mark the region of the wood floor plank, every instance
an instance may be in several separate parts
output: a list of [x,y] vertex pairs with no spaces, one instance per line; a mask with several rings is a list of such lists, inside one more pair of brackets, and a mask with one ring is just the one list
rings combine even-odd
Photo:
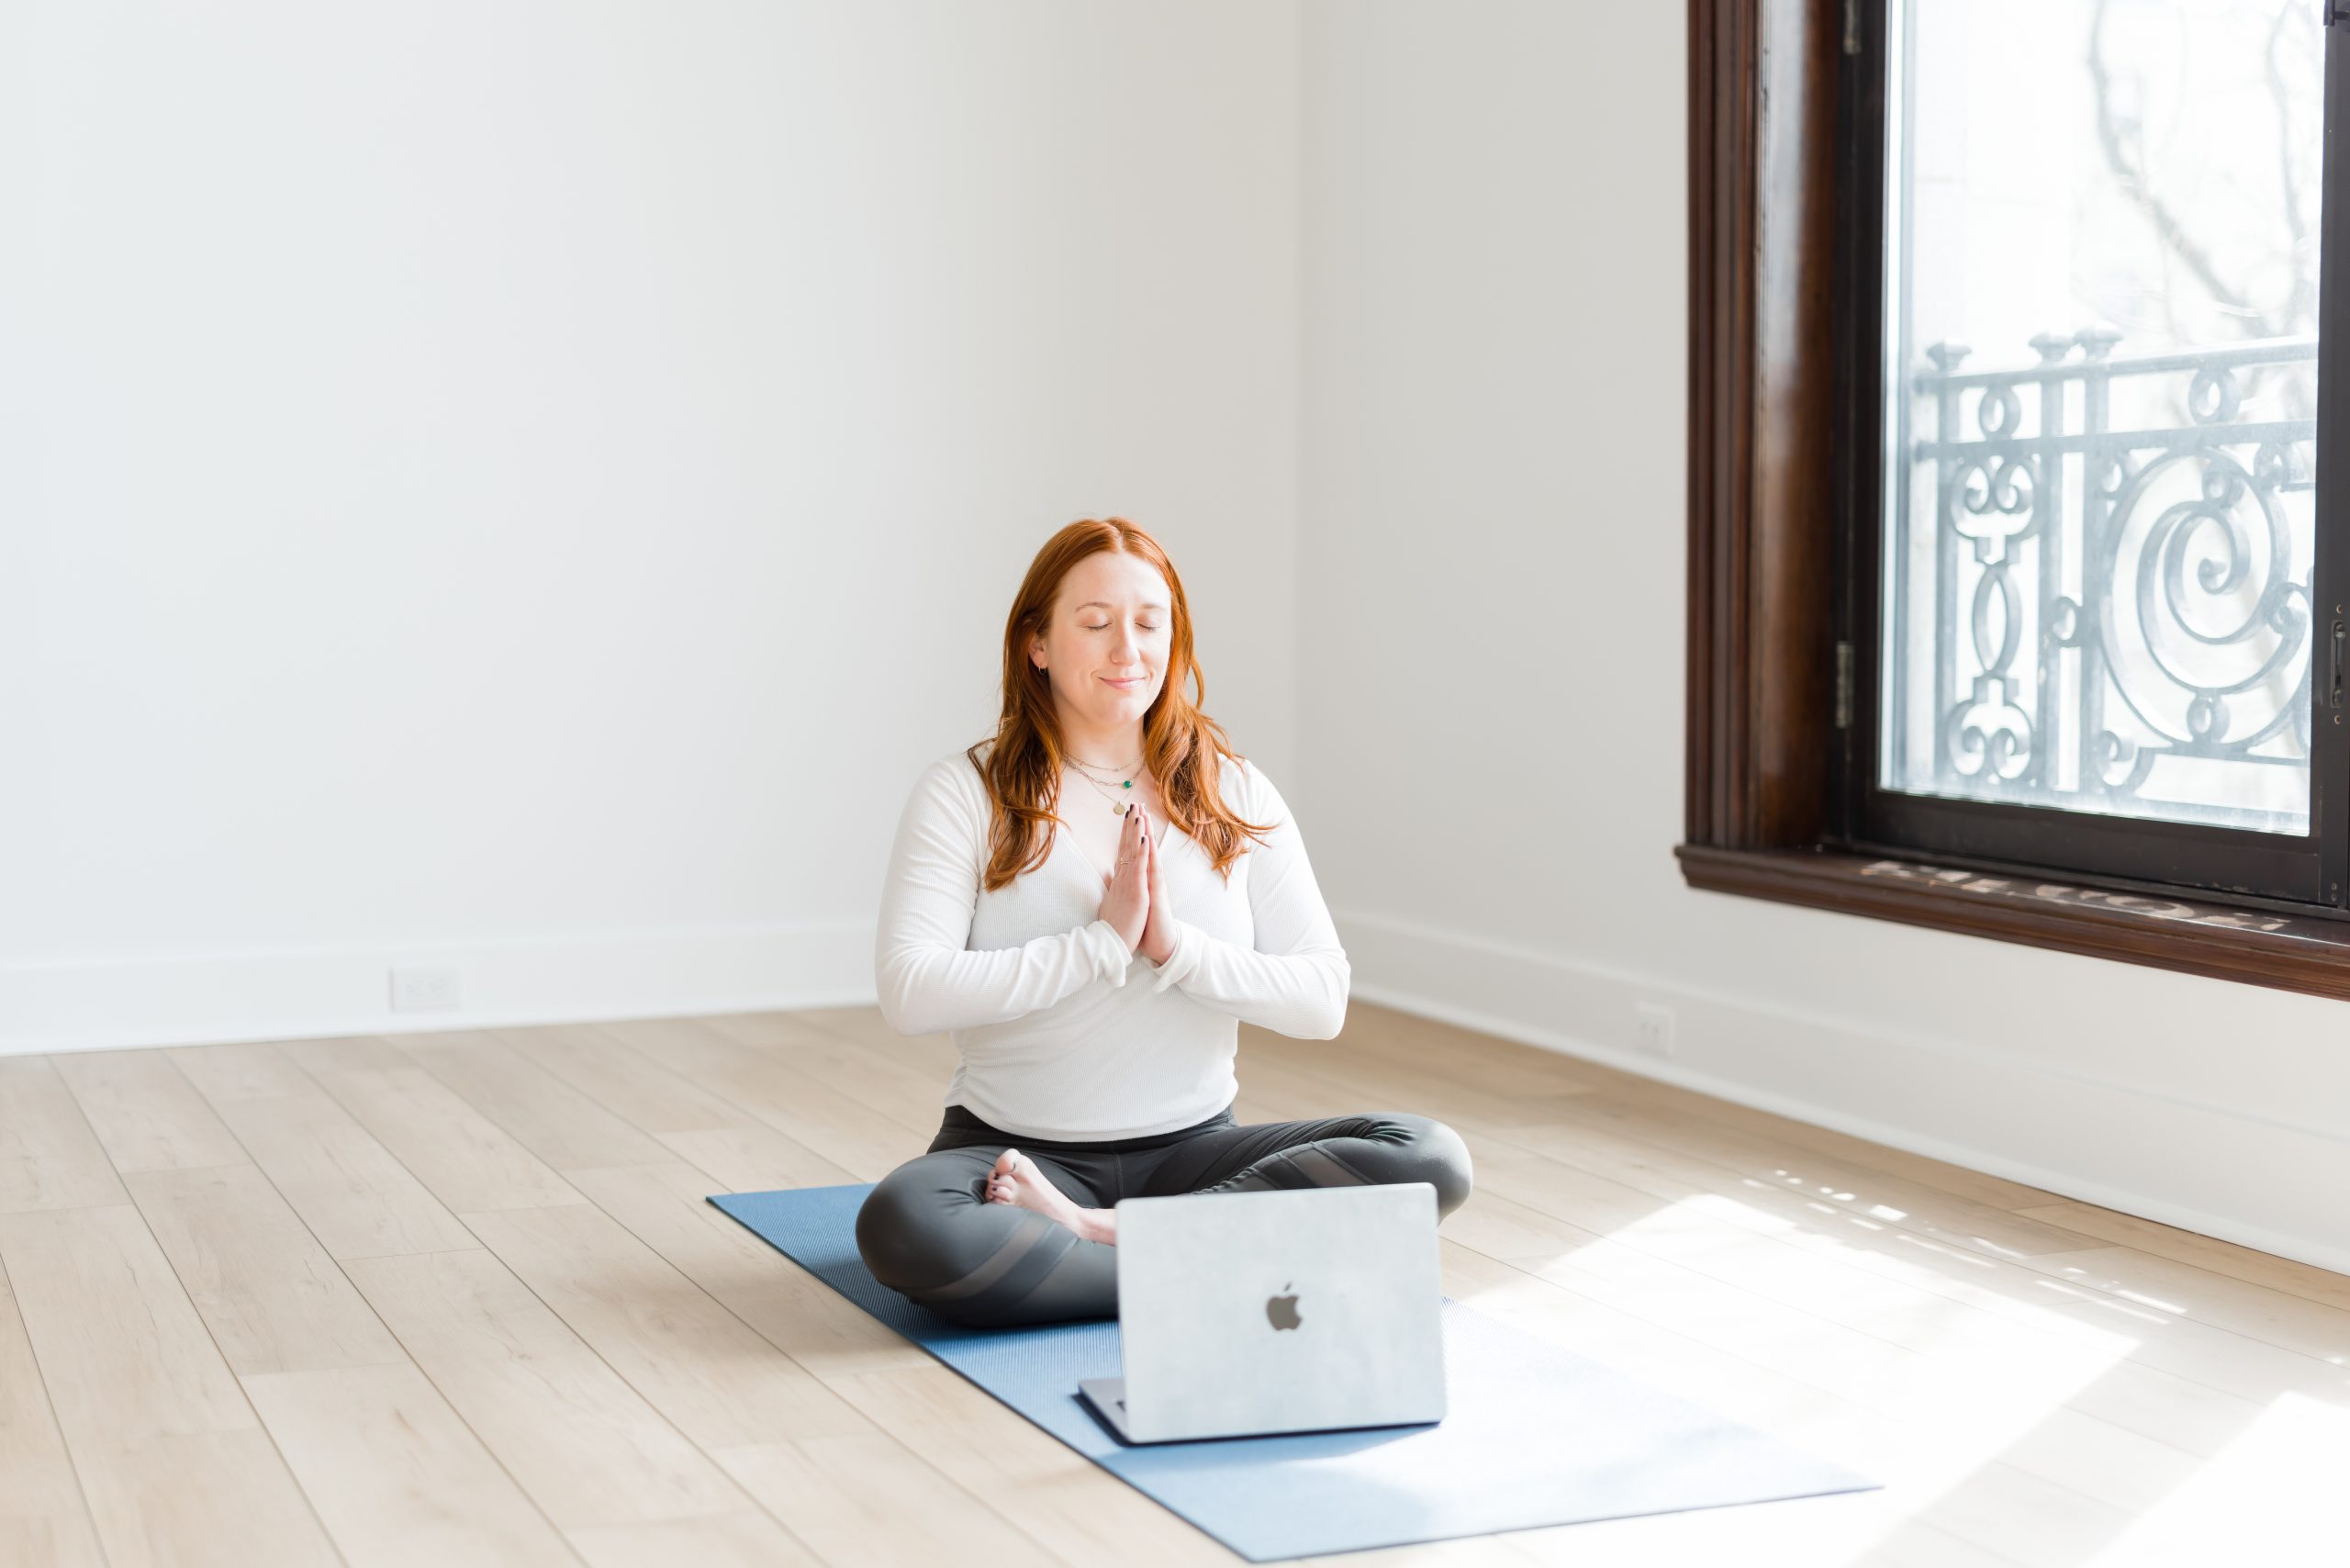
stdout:
[[917,1563],[955,1563],[959,1568],[1032,1568],[1062,1562],[884,1432],[869,1432],[722,1448],[713,1455],[733,1477],[834,1568],[900,1568]]
[[2350,1367],[2350,1311],[2160,1255],[2149,1255],[2125,1246],[2105,1245],[2074,1253],[2033,1255],[2031,1268],[2066,1282],[2137,1303],[2154,1311],[2218,1328],[2338,1366]]
[[397,1364],[343,1366],[246,1375],[242,1384],[348,1563],[356,1568],[576,1568],[580,1560],[420,1370],[403,1357]]
[[661,1135],[661,1140],[680,1159],[709,1174],[716,1192],[743,1193],[852,1183],[865,1179],[808,1149],[764,1123],[751,1126]]
[[102,1568],[103,1559],[89,1513],[4,1268],[0,1268],[0,1563],[49,1564],[56,1568]]
[[730,1513],[747,1507],[749,1499],[487,1249],[347,1260],[342,1266],[441,1393],[550,1519],[563,1529]]
[[1624,1098],[1648,1100],[1765,1138],[1835,1159],[1853,1167],[1880,1171],[1989,1207],[2018,1211],[2046,1203],[2051,1195],[2043,1189],[1769,1111],[1634,1077],[1623,1088],[1610,1092]]
[[447,1086],[379,1039],[311,1041],[286,1052],[453,1213],[577,1203],[581,1196],[549,1167]]
[[[1701,1093],[1579,1057],[1358,1002],[1350,1005],[1348,1033],[1340,1039],[1351,1039],[1368,1052],[1407,1065],[1438,1064],[1472,1072],[1519,1072],[1544,1081],[1563,1073],[1583,1087],[1620,1096],[1651,1098],[1756,1134],[1919,1182],[1991,1206],[2011,1208],[2047,1201],[2042,1190],[1819,1126]],[[1279,1051],[1299,1043],[1244,1025],[1244,1060],[1252,1046]]]
[[582,1025],[492,1030],[498,1039],[609,1109],[625,1107],[628,1121],[652,1135],[732,1127],[753,1119],[720,1097],[619,1040],[601,1026]]
[[831,1381],[842,1396],[939,1472],[992,1505],[1024,1532],[1071,1563],[1118,1562],[1127,1568],[1223,1568],[1237,1559],[1224,1545],[1046,1432],[925,1352],[923,1365],[839,1374]]
[[873,1181],[923,1150],[930,1135],[893,1121],[786,1064],[775,1056],[741,1044],[711,1026],[693,1020],[655,1020],[601,1025],[615,1037],[720,1094],[830,1162],[851,1173],[852,1181]]
[[590,1568],[673,1568],[681,1563],[699,1568],[827,1568],[822,1561],[763,1510],[747,1507],[735,1513],[575,1529],[567,1533],[574,1547]]
[[2213,1563],[2300,1563],[2339,1561],[2350,1534],[2350,1500],[2340,1483],[2350,1471],[2350,1404],[2289,1398],[2277,1401],[2224,1452],[2134,1513],[2120,1534],[2103,1544],[2098,1562],[2132,1566],[2144,1563],[2196,1568]]
[[173,1432],[228,1432],[255,1427],[258,1420],[136,1205],[127,1203],[84,1209],[34,1211],[0,1216],[0,1263],[6,1267],[23,1320],[69,1443],[105,1437],[137,1438]]
[[110,1159],[48,1056],[0,1057],[0,1214],[126,1204],[129,1199]]
[[461,1216],[519,1279],[677,1428],[711,1452],[731,1446],[872,1432],[872,1423],[593,1204],[470,1214]]
[[780,1017],[867,1047],[877,1054],[921,1069],[944,1084],[951,1076],[959,1058],[950,1035],[943,1033],[922,1036],[902,1036],[889,1025],[877,1005],[856,1007],[750,1013],[709,1015],[704,1021],[719,1025],[730,1021],[750,1022]]
[[[1941,1241],[2000,1257],[2076,1250],[2093,1238],[1931,1186],[1837,1159],[1657,1102],[1594,1091],[1525,1106],[1505,1115],[1490,1114],[1441,1091],[1432,1073],[1408,1074],[1392,1069],[1375,1079],[1409,1106],[1444,1101],[1447,1110],[1433,1113],[1462,1128],[1480,1128],[1528,1148],[1578,1161],[1639,1162],[1653,1149],[1704,1148],[1707,1159],[1734,1178],[1811,1197],[1821,1188],[1892,1211],[1882,1218]],[[1316,1103],[1334,1103],[1338,1087],[1365,1073],[1345,1064],[1282,1049],[1264,1053],[1241,1068],[1246,1088],[1295,1084],[1301,1077],[1317,1080]]]
[[[935,1472],[926,1474],[870,1418],[735,1316],[593,1204],[463,1215],[522,1281],[673,1424],[728,1468],[802,1538],[818,1544],[862,1531],[866,1503],[834,1487],[778,1490],[778,1475],[799,1475],[798,1460],[870,1450],[884,1455],[901,1486],[924,1497],[923,1507],[962,1514],[975,1499],[957,1496]],[[843,1438],[885,1439],[881,1449],[834,1447]],[[1007,1514],[1006,1499],[977,1499],[990,1513]]]
[[253,1042],[167,1047],[161,1052],[217,1111],[234,1102],[319,1093],[317,1084],[281,1050],[279,1046],[299,1046],[301,1041]]
[[666,1148],[666,1158],[683,1159],[707,1172],[718,1191],[744,1192],[851,1182],[857,1178],[756,1117],[711,1094],[676,1071],[597,1028],[498,1031],[499,1037],[548,1071],[652,1136]]
[[404,1054],[558,1173],[573,1168],[655,1162],[671,1158],[673,1153],[645,1133],[494,1036],[482,1032],[417,1036],[433,1045],[397,1042]]
[[1547,1091],[1505,1093],[1489,1091],[1454,1073],[1451,1064],[1424,1062],[1405,1065],[1347,1047],[1340,1041],[1282,1041],[1279,1047],[1268,1047],[1252,1039],[1253,1050],[1245,1046],[1235,1070],[1244,1085],[1256,1064],[1270,1060],[1290,1067],[1310,1067],[1346,1091],[1337,1114],[1385,1110],[1416,1112],[1447,1121],[1498,1127],[1546,1122],[1551,1108],[1594,1092],[1588,1087],[1563,1079]]
[[248,1163],[191,1170],[153,1170],[128,1173],[126,1180],[151,1229],[233,1372],[245,1375],[407,1362],[405,1352],[268,1178]]
[[901,1126],[928,1135],[935,1133],[944,1111],[942,1096],[952,1074],[936,1074],[929,1067],[802,1025],[782,1014],[718,1016],[707,1021],[721,1033],[752,1047],[775,1052],[795,1068]]
[[93,1050],[50,1058],[118,1172],[207,1167],[245,1161],[246,1152],[208,1105],[161,1050]]
[[2015,1211],[2082,1235],[2309,1300],[2341,1311],[2350,1311],[2350,1276],[2231,1242],[2076,1200],[2061,1199]]
[[[274,1097],[238,1098],[213,1102],[217,1111],[330,1256],[338,1260],[476,1248],[479,1242],[418,1179],[339,1103],[305,1077],[300,1092]],[[199,1070],[196,1080],[208,1088],[212,1081]]]
[[1619,1090],[1633,1081],[1648,1081],[1603,1064],[1354,999],[1350,1001],[1343,1031],[1329,1042],[1298,1040],[1244,1024],[1243,1047],[1260,1044],[1281,1047],[1335,1047],[1348,1058],[1374,1058],[1405,1068],[1438,1067],[1489,1093],[1506,1098],[1544,1098],[1578,1090]]
[[341,1561],[265,1428],[257,1423],[234,1431],[161,1432],[140,1437],[75,1440],[73,1450],[111,1568],[336,1568]]
[[1601,1130],[1617,1133],[1647,1146],[1703,1148],[1709,1162],[1725,1167],[1740,1177],[1814,1197],[1852,1193],[1863,1201],[1927,1220],[1937,1238],[2008,1257],[2074,1251],[2097,1243],[2098,1238],[1922,1183],[1745,1132],[1680,1107],[1595,1092],[1556,1108],[1555,1116],[1521,1141],[1548,1153],[1560,1147],[1585,1144]]
[[2067,1252],[2096,1244],[2095,1239],[1931,1189],[1846,1167],[1808,1163],[1788,1151],[1700,1136],[1689,1123],[1679,1137],[1669,1126],[1611,1113],[1595,1094],[1562,1111],[1549,1126],[1515,1127],[1494,1135],[1516,1146],[1594,1172],[1671,1169],[1711,1189],[1731,1188],[1780,1212],[1793,1212],[1793,1204],[1832,1220],[1839,1214],[1863,1215],[1879,1230],[1907,1231],[1942,1247],[1976,1252],[1992,1259],[2027,1259],[2038,1252]]
[[0,1215],[0,1256],[105,1551],[111,1563],[330,1563],[337,1560],[315,1518],[137,1209],[129,1203],[82,1209],[34,1211]]
[[576,1185],[667,1262],[810,1372],[822,1375],[934,1364],[934,1358],[845,1298],[706,1199],[719,1189],[697,1168],[675,1162],[662,1165],[583,1170],[571,1174]]

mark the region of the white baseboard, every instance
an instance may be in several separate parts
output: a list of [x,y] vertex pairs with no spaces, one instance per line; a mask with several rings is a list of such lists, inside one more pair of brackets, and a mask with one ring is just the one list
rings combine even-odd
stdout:
[[[1638,976],[1396,918],[1338,911],[1360,999],[1574,1057],[2334,1271],[2350,1274],[2350,1215],[2337,1200],[2350,1186],[2350,1133],[2191,1101],[2042,1063],[1958,1037],[1899,1038],[1660,978]],[[1634,1004],[1664,1002],[1676,1012],[1676,1054],[1663,1058],[1632,1049]]]
[[[0,1055],[616,1020],[625,1018],[872,1004],[873,923],[868,920],[734,930],[559,936],[415,947],[354,947],[0,968]],[[389,970],[409,965],[451,966],[461,971],[462,1005],[456,1009],[393,1012],[389,1003]]]

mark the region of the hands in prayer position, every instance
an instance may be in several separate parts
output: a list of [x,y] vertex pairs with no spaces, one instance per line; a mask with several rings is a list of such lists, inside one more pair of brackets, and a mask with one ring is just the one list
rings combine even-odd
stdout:
[[1115,928],[1129,948],[1156,964],[1163,964],[1172,956],[1174,942],[1173,916],[1166,896],[1160,863],[1161,850],[1146,812],[1137,807],[1129,809],[1124,817],[1114,869],[1107,879],[1098,915]]

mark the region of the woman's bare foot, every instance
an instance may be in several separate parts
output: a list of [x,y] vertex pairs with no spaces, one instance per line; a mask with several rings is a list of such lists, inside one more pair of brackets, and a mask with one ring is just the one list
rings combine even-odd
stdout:
[[1082,1238],[1115,1244],[1114,1210],[1082,1207],[1056,1187],[1030,1159],[1013,1148],[1005,1148],[989,1173],[986,1201],[1027,1208],[1067,1226]]

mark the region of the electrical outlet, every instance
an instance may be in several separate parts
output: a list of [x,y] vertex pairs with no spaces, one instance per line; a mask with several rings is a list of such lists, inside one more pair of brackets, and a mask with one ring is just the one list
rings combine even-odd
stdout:
[[1674,1041],[1674,1015],[1672,1009],[1658,1003],[1641,1002],[1635,1006],[1635,1047],[1644,1053],[1660,1057],[1673,1057]]
[[390,1005],[393,1011],[444,1010],[459,1008],[461,997],[459,970],[452,967],[415,967],[390,969]]

